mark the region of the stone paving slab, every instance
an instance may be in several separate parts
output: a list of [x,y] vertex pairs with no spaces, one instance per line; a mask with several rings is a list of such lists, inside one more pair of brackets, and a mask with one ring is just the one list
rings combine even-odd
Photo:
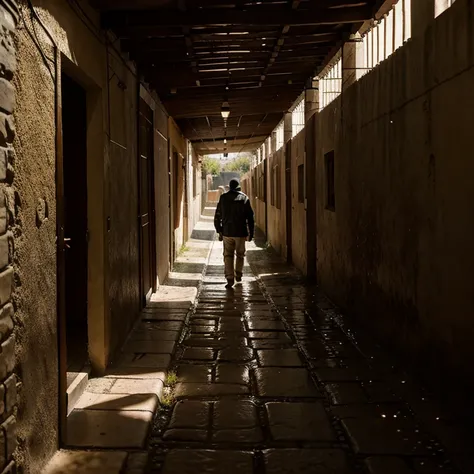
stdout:
[[67,423],[67,445],[76,447],[120,449],[135,448],[143,448],[146,440],[153,416],[152,412],[133,410],[114,411],[98,410],[78,410],[74,409],[68,418]]
[[264,451],[265,467],[265,474],[299,474],[303,473],[332,474],[350,474],[354,472],[350,467],[347,461],[344,451],[331,449],[270,449]]
[[57,452],[42,472],[45,474],[81,474],[85,473],[92,474],[119,474],[123,472],[127,457],[127,453],[118,451],[107,452],[101,451],[76,451],[62,450]]
[[179,428],[206,429],[210,426],[209,425],[210,403],[206,402],[185,400],[184,401],[180,401],[175,405],[169,426],[170,429]]
[[209,383],[183,383],[179,382],[176,386],[174,393],[175,399],[205,397],[216,397],[228,395],[241,395],[249,393],[249,387],[242,385],[218,383],[213,384]]
[[304,365],[299,353],[296,349],[269,349],[267,350],[261,350],[257,351],[259,364],[263,367],[300,367]]
[[328,414],[320,402],[302,403],[271,402],[266,404],[270,431],[273,439],[279,441],[325,441],[330,442],[336,440],[336,435],[331,425]]
[[203,474],[219,474],[223,473],[232,474],[253,474],[253,453],[243,451],[215,450],[183,450],[177,449],[167,453],[162,472],[164,474],[196,474],[196,472]]
[[150,368],[152,369],[158,367],[168,367],[171,361],[171,355],[169,354],[142,353],[138,354],[134,353],[123,353],[118,365],[121,368],[127,369],[128,368]]
[[257,410],[256,406],[253,402],[245,400],[222,400],[215,403],[214,406],[213,427],[218,430],[234,428],[252,428],[258,425]]
[[250,376],[248,367],[243,365],[236,365],[234,364],[230,365],[220,364],[216,366],[215,381],[218,383],[237,384],[248,385]]
[[212,368],[208,366],[202,365],[186,365],[182,364],[178,366],[176,374],[179,382],[187,383],[191,382],[195,382],[204,383],[211,382]]
[[342,422],[343,426],[346,431],[357,454],[374,455],[392,455],[413,456],[428,455],[433,450],[427,447],[426,438],[420,433],[420,429],[412,420],[406,419],[359,418],[357,419],[347,419]]
[[134,394],[130,395],[126,394],[101,394],[85,392],[78,402],[75,408],[82,410],[102,410],[125,411],[131,410],[146,411],[154,413],[158,405],[158,397],[154,394]]
[[[178,382],[171,390],[171,407],[161,409],[149,441],[151,460],[149,474],[193,473],[292,474],[437,474],[444,471],[453,474],[472,474],[474,463],[469,435],[460,433],[459,426],[417,388],[417,383],[401,374],[393,357],[388,356],[362,331],[341,315],[329,300],[272,252],[250,243],[244,281],[229,291],[224,288],[221,242],[214,242],[198,299],[184,328],[184,339],[178,345],[170,364],[176,372]],[[147,321],[147,330],[156,331],[167,320]],[[166,323],[161,330],[173,330]],[[196,355],[206,355],[201,361]]]
[[124,352],[128,353],[132,353],[163,354],[173,354],[175,347],[175,341],[160,341],[146,340],[144,341],[134,340],[128,342],[124,348]]
[[138,330],[133,332],[130,341],[177,341],[180,335],[180,331],[170,330],[164,330],[158,329],[156,330]]
[[302,368],[260,368],[254,370],[257,387],[257,392],[259,396],[272,398],[277,397],[287,398],[300,397],[315,397],[322,396],[311,379],[309,371]]

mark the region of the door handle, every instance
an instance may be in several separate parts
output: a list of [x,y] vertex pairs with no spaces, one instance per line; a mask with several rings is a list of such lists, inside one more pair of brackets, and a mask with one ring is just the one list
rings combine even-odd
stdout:
[[63,239],[65,248],[69,249],[71,248],[69,244],[72,240],[71,238],[65,238]]

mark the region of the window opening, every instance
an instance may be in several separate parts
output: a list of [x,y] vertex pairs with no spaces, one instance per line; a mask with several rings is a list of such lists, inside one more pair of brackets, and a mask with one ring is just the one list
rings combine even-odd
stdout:
[[305,123],[305,108],[304,99],[302,98],[295,107],[292,112],[292,137],[294,137],[304,129]]
[[276,128],[275,133],[276,131],[276,151],[283,147],[284,143],[284,125],[283,120]]
[[320,76],[319,84],[320,104],[320,109],[323,109],[337,98],[342,93],[342,57],[338,57],[340,58],[326,70],[327,71]]

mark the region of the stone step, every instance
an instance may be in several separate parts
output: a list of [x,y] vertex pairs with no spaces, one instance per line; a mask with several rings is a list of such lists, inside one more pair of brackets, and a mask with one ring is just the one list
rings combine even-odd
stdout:
[[89,379],[90,368],[85,368],[80,372],[67,372],[67,412],[68,416],[72,412],[78,401],[84,392],[87,386]]

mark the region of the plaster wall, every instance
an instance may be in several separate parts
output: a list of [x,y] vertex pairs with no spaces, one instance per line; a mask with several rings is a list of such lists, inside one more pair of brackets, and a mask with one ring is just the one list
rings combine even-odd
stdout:
[[[453,380],[459,372],[472,385],[474,350],[472,271],[474,267],[474,200],[472,146],[472,124],[474,120],[474,10],[470,0],[457,0],[452,6],[385,61],[346,90],[343,95],[319,114],[317,157],[318,276],[321,287],[334,299],[370,325],[409,358],[439,378]],[[334,149],[335,155],[336,212],[326,209],[326,187],[324,154]]]
[[[133,70],[127,69],[114,53],[109,56],[110,67],[115,73],[108,90],[106,49],[100,38],[93,34],[67,2],[55,0],[40,0],[33,3],[44,24],[52,34],[62,56],[61,63],[70,75],[86,89],[88,114],[88,195],[89,259],[88,307],[90,357],[96,370],[103,370],[121,344],[139,310],[138,282],[137,176],[136,167],[136,82]],[[22,231],[16,242],[16,263],[18,267],[18,290],[16,295],[17,317],[20,324],[17,354],[23,389],[18,433],[22,449],[21,454],[24,473],[39,473],[58,446],[58,369],[56,283],[55,85],[47,66],[54,66],[50,60],[43,61],[39,48],[35,45],[30,12],[26,1],[20,5],[25,23],[18,31],[17,119],[17,176],[14,184],[21,199],[13,197],[22,223]],[[54,58],[54,50],[38,23],[35,22],[36,40],[47,58]],[[98,15],[84,2],[80,2],[92,21],[89,28],[100,25]],[[38,225],[37,210],[42,202],[48,208],[48,216]],[[117,87],[119,79],[126,88]],[[108,125],[109,105],[111,121]]]
[[255,216],[255,224],[262,232],[266,233],[266,214],[265,189],[265,175],[266,159],[254,169],[255,183],[258,191],[254,195],[256,196],[253,202],[253,208]]
[[[115,52],[109,52],[109,82],[110,137],[106,162],[106,177],[105,182],[107,187],[105,211],[110,224],[107,233],[108,261],[107,276],[110,326],[108,330],[110,341],[110,360],[121,347],[138,315],[140,297],[139,290],[139,236],[137,218],[138,202],[137,113],[137,82],[134,72],[132,73]],[[127,87],[123,91],[123,83]],[[113,74],[117,76],[110,79]]]
[[[285,172],[285,147],[282,147],[268,158],[269,162],[269,178],[267,182],[267,189],[268,203],[267,205],[268,219],[267,240],[274,250],[283,256],[286,255],[286,213]],[[278,195],[277,184],[272,184],[273,180],[279,181],[280,203],[279,209],[277,205],[278,201]],[[272,185],[274,186],[274,205],[272,205]]]
[[200,158],[191,147],[192,152],[188,159],[189,166],[188,169],[188,186],[189,190],[188,195],[188,199],[189,203],[188,208],[188,225],[187,240],[191,237],[192,232],[194,228],[199,221],[201,216],[201,200],[202,192],[201,165],[199,161]]
[[292,139],[291,150],[291,190],[292,214],[291,218],[292,222],[292,261],[296,268],[306,273],[307,262],[306,241],[306,213],[305,202],[299,202],[298,166],[305,166],[305,130],[303,130]]
[[154,168],[155,180],[155,199],[156,233],[157,272],[158,284],[162,284],[165,280],[168,274],[170,266],[170,256],[169,252],[170,246],[170,183],[169,174],[170,168],[168,142],[168,115],[155,96],[156,105],[155,112],[155,134],[154,138],[155,156]]
[[174,251],[171,258],[173,262],[182,246],[186,241],[184,216],[185,208],[185,193],[184,191],[186,183],[183,166],[185,162],[187,154],[186,140],[182,134],[175,121],[169,117],[169,142],[171,158],[173,160],[173,152],[175,149],[178,153],[178,160],[177,179],[171,179],[171,192],[172,198],[177,192],[177,209],[175,209],[173,197],[171,200],[172,216],[173,229],[172,227],[172,237],[174,240]]

